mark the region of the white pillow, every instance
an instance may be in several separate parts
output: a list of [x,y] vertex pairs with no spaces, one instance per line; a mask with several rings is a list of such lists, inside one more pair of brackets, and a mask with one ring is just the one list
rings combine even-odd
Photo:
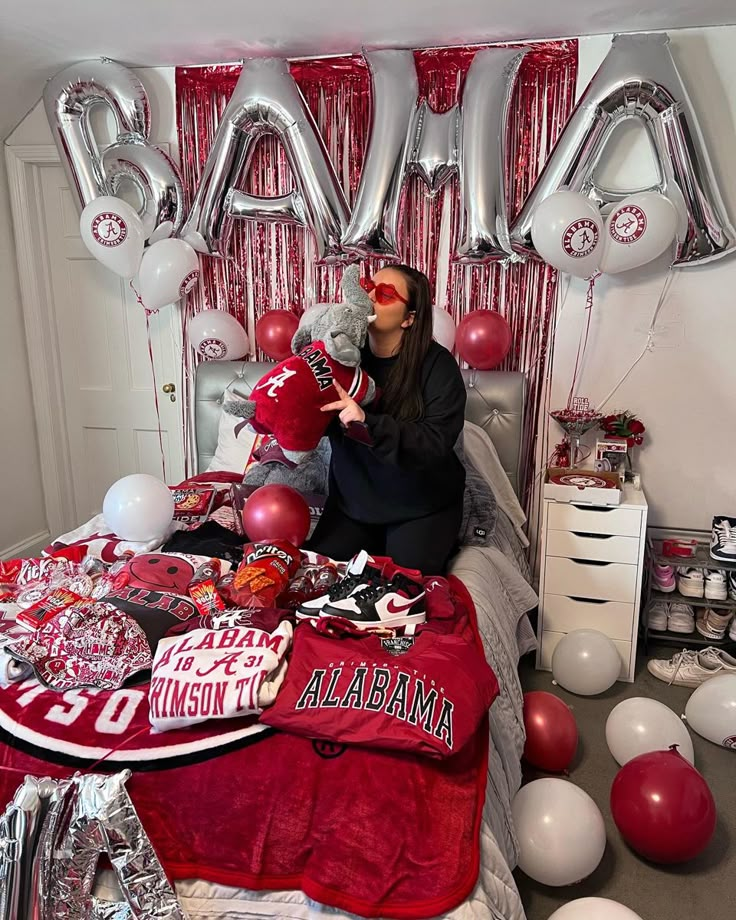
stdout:
[[226,411],[227,404],[237,400],[242,401],[244,397],[227,389],[224,394],[222,407],[220,415],[217,446],[214,457],[207,468],[206,472],[224,471],[240,473],[244,473],[256,445],[257,435],[243,419],[231,414]]

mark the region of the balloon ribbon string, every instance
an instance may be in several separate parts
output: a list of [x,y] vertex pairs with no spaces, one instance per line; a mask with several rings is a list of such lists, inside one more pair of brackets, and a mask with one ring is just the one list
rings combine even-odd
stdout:
[[130,742],[142,734],[150,732],[150,726],[147,725],[140,729],[136,732],[122,740],[117,746],[106,753],[105,755],[83,771],[85,774],[90,773],[103,762]]
[[567,402],[567,409],[571,408],[573,397],[579,374],[587,347],[594,299],[594,287],[597,280],[601,275],[599,271],[590,276],[586,298],[586,318],[582,328],[577,350],[575,365],[570,389]]
[[167,475],[165,455],[163,444],[163,439],[161,418],[154,358],[149,318],[152,313],[157,313],[157,310],[152,311],[147,308],[143,302],[131,279],[129,285],[135,296],[139,305],[143,308],[145,316],[149,357],[152,373],[154,400],[157,419],[157,426],[163,477],[165,483],[167,480]]

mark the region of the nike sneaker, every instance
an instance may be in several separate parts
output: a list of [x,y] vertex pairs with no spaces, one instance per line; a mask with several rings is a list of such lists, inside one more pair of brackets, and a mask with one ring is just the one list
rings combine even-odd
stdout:
[[728,590],[730,599],[736,601],[736,571],[728,571]]
[[655,602],[650,607],[648,613],[648,628],[655,631],[664,632],[667,630],[669,610],[669,604],[665,602]]
[[705,598],[710,600],[719,601],[726,601],[728,598],[728,588],[727,573],[722,570],[705,570]]
[[733,615],[730,611],[719,610],[708,608],[705,616],[702,620],[698,620],[696,624],[697,631],[705,638],[718,641],[724,639]]
[[687,597],[702,598],[704,595],[704,578],[702,569],[694,567],[679,567],[677,573],[677,589],[680,594]]
[[710,678],[724,674],[736,674],[736,659],[719,649],[710,647],[700,652],[685,649],[668,660],[650,659],[647,665],[648,671],[655,677],[671,685],[696,688]]
[[694,632],[696,628],[696,624],[695,615],[692,606],[683,603],[675,602],[670,605],[668,613],[667,629],[671,632],[685,634],[690,634]]
[[725,516],[715,516],[713,519],[710,552],[711,557],[719,561],[736,562],[736,518]]
[[674,592],[676,587],[675,578],[675,572],[673,566],[669,565],[655,564],[653,567],[653,576],[654,586],[656,590],[667,593]]
[[391,579],[382,579],[363,589],[355,592],[343,599],[327,605],[321,612],[322,617],[336,616],[346,618],[359,627],[364,628],[383,626],[390,628],[423,624],[426,620],[425,592],[422,585],[400,573],[396,573]]
[[361,551],[349,562],[344,576],[329,588],[326,593],[302,603],[296,610],[296,617],[301,620],[319,617],[322,611],[327,605],[339,602],[349,597],[354,593],[367,588],[382,579],[382,570],[368,563],[368,555],[365,551]]

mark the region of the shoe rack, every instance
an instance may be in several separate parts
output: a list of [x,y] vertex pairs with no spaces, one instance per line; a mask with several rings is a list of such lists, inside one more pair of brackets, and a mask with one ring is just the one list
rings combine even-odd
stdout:
[[[705,570],[736,571],[736,563],[726,563],[715,560],[710,556],[711,531],[683,530],[650,527],[647,531],[644,568],[643,595],[640,624],[645,654],[649,642],[696,649],[710,646],[722,648],[736,647],[736,641],[729,638],[728,627],[724,638],[720,640],[709,639],[702,636],[695,630],[690,634],[651,630],[648,625],[650,608],[656,603],[683,603],[692,607],[697,617],[698,608],[712,608],[736,613],[736,602],[729,597],[724,602],[705,598],[696,598],[683,595],[677,590],[670,592],[663,592],[656,589],[653,574],[654,564],[674,566],[675,574],[678,567],[694,567]],[[662,551],[662,543],[667,539],[697,540],[695,555],[690,557],[665,555]]]

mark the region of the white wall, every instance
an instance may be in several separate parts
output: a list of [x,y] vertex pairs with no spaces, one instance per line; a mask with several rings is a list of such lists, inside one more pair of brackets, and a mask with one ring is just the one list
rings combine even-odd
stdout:
[[[676,271],[668,296],[659,315],[653,351],[645,356],[605,408],[609,410],[628,408],[637,413],[647,426],[646,438],[635,459],[650,506],[650,523],[667,526],[709,529],[713,514],[736,514],[736,255],[704,266]],[[736,222],[736,27],[671,32],[672,50],[702,127],[730,216]],[[641,351],[667,272],[667,258],[637,271],[601,278],[596,285],[590,337],[578,393],[596,403],[607,395]],[[552,409],[566,404],[584,310],[587,283],[574,280],[564,303],[556,338]],[[657,179],[647,142],[640,130],[622,130],[604,164],[605,184],[625,188],[637,187]],[[579,91],[588,83],[609,48],[609,36],[598,36],[580,41]],[[550,444],[560,440],[560,428],[550,423]]]

